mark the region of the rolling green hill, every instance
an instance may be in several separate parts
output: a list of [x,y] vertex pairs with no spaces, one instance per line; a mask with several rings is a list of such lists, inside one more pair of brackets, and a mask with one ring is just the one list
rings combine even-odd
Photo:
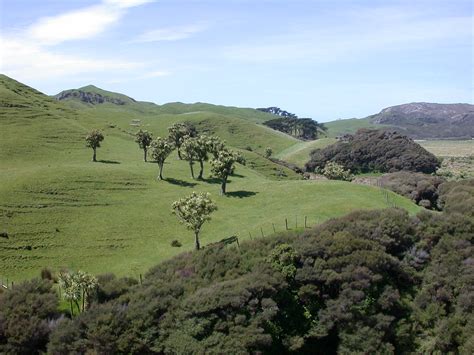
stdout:
[[[2,132],[0,143],[0,191],[1,231],[7,233],[8,238],[0,237],[0,277],[18,280],[34,276],[44,267],[58,268],[62,267],[79,268],[95,273],[108,271],[123,275],[137,275],[156,263],[193,247],[193,237],[171,213],[171,202],[193,191],[210,192],[219,209],[202,231],[202,245],[233,235],[242,239],[266,236],[285,227],[285,217],[291,228],[301,227],[305,215],[309,226],[360,208],[371,209],[396,205],[415,213],[419,208],[407,199],[388,192],[389,199],[379,189],[342,182],[303,181],[292,171],[276,165],[258,154],[268,145],[278,154],[296,144],[294,139],[256,124],[260,116],[251,116],[249,109],[225,108],[210,105],[209,111],[156,114],[154,104],[142,104],[133,101],[127,104],[82,105],[78,100],[70,100],[70,104],[59,102],[5,76],[0,76],[0,128]],[[248,165],[238,167],[228,186],[229,196],[218,196],[219,186],[214,179],[208,178],[209,166],[205,166],[206,181],[192,181],[187,163],[170,156],[164,168],[165,181],[156,181],[157,164],[142,162],[142,155],[133,139],[133,134],[139,127],[164,135],[168,126],[184,120],[196,122],[198,130],[216,132],[236,148],[252,147],[253,152],[246,151]],[[92,150],[85,148],[84,136],[92,127],[104,130],[105,140],[98,152],[98,163],[91,163]],[[169,245],[175,238],[184,245],[175,249]],[[176,109],[184,110],[180,104],[169,104]],[[138,108],[145,108],[150,110],[140,115]]]

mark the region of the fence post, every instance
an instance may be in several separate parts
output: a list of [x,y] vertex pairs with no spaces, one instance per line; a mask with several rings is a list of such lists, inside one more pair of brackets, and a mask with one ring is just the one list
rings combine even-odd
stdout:
[[272,225],[274,233],[276,232],[274,223],[272,223]]
[[297,230],[298,226],[298,218],[296,214],[295,219],[295,227]]
[[286,217],[285,219],[285,225],[287,231],[288,229],[288,222]]
[[264,235],[262,227],[260,227],[262,238],[264,238]]
[[249,232],[249,236],[252,241],[252,236],[249,230],[248,234]]
[[139,277],[140,281],[140,285],[142,285],[143,281],[142,279],[142,275],[140,272]]
[[305,216],[304,219],[304,227],[306,230],[307,226],[307,216]]

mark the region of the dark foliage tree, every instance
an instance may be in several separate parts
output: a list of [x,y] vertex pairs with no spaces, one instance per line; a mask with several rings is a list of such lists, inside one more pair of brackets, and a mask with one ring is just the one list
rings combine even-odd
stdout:
[[317,139],[319,133],[324,133],[327,129],[323,124],[309,118],[289,118],[283,117],[274,119],[264,122],[265,125],[271,128],[288,134],[300,139],[309,140],[313,140]]
[[153,139],[153,137],[151,133],[147,131],[142,131],[141,129],[136,133],[135,138],[135,142],[139,144],[140,149],[143,149],[144,153],[144,161],[147,162],[147,151]]
[[409,138],[395,132],[390,132],[381,130],[361,129],[356,134],[349,136],[347,141],[335,143],[325,148],[315,150],[311,153],[310,160],[305,167],[308,172],[312,172],[317,168],[323,169],[328,162],[335,162],[354,173],[410,171],[426,173],[434,173],[439,166],[439,162],[437,158],[422,147]]
[[96,151],[100,146],[100,142],[104,141],[104,137],[101,131],[97,130],[92,130],[85,138],[86,142],[86,146],[92,148],[93,150],[93,159],[92,157],[93,162],[96,162]]

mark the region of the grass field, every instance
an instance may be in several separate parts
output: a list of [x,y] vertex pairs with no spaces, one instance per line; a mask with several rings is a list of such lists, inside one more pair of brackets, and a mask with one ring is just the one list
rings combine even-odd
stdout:
[[[231,116],[236,108],[218,108],[221,112],[164,113],[159,115],[121,110],[112,107],[73,109],[2,76],[0,123],[4,139],[0,140],[0,192],[1,230],[8,233],[8,238],[0,238],[0,277],[18,280],[37,275],[43,267],[59,268],[63,267],[78,268],[95,273],[112,272],[122,275],[137,275],[157,263],[178,253],[193,249],[193,237],[171,213],[171,202],[194,191],[210,192],[219,209],[202,230],[202,245],[233,235],[243,239],[270,234],[275,230],[283,230],[286,217],[291,228],[296,228],[296,217],[300,227],[306,215],[310,225],[361,208],[383,208],[394,204],[415,214],[420,208],[406,199],[389,192],[389,202],[380,189],[343,182],[304,181],[287,168],[283,174],[277,173],[282,169],[258,154],[268,145],[277,153],[296,154],[309,147],[290,149],[298,141],[254,123],[260,118],[247,119],[248,111]],[[196,123],[199,130],[208,130],[220,135],[236,148],[252,147],[253,152],[247,152],[247,167],[239,166],[228,186],[229,196],[219,196],[219,183],[208,177],[209,165],[205,167],[206,181],[199,182],[191,180],[188,164],[178,160],[174,153],[168,160],[164,169],[165,181],[156,181],[158,167],[153,163],[145,163],[132,135],[139,127],[129,125],[132,119],[140,119],[140,125],[157,134],[166,134],[166,128],[173,123],[183,121],[183,117]],[[91,163],[92,150],[84,147],[84,135],[92,128],[102,128],[106,138],[98,152],[98,163]],[[175,238],[184,245],[175,249],[169,245]]]
[[290,147],[279,152],[275,157],[282,160],[293,163],[300,167],[304,167],[304,164],[309,161],[309,157],[312,150],[317,149],[323,148],[327,146],[336,142],[336,139],[332,138],[322,138],[317,140],[313,141],[300,142],[291,146]]
[[416,142],[437,156],[444,157],[465,157],[474,155],[474,140],[424,140]]

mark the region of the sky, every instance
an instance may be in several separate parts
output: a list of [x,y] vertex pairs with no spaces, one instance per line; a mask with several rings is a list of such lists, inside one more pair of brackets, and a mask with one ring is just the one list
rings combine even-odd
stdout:
[[168,102],[205,102],[230,106],[255,107],[278,106],[301,117],[310,117],[322,122],[343,118],[362,117],[379,112],[384,107],[410,102],[473,103],[473,8],[470,0],[150,0],[0,0],[0,72],[50,95],[72,88],[77,88],[91,84],[107,90],[123,93],[136,99],[161,104]]

